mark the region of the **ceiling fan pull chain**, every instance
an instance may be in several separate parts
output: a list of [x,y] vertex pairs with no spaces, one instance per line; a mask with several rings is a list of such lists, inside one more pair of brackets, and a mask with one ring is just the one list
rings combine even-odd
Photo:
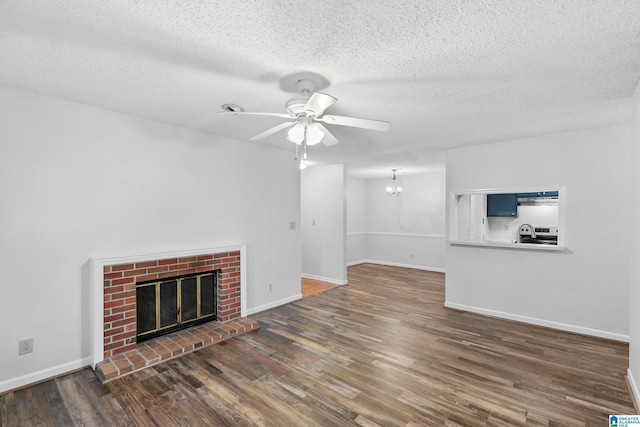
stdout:
[[307,157],[307,127],[306,125],[304,129],[303,148],[303,157],[306,161]]

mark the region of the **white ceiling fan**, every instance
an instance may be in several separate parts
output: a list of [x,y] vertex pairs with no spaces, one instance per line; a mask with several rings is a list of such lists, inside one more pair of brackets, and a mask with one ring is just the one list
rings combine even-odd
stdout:
[[248,139],[253,141],[265,138],[287,128],[291,128],[287,134],[287,139],[296,144],[306,146],[314,145],[320,142],[328,146],[334,145],[339,142],[327,129],[323,124],[347,126],[379,131],[388,131],[390,127],[390,122],[368,119],[324,114],[325,110],[338,101],[335,97],[319,92],[314,92],[314,82],[308,79],[302,79],[297,82],[297,87],[301,94],[290,99],[285,103],[288,113],[273,113],[230,111],[224,111],[219,114],[248,115],[257,115],[281,117],[289,120],[254,136]]

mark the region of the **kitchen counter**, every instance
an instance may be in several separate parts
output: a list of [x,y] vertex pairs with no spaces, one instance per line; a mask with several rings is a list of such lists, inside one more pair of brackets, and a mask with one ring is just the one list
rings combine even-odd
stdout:
[[492,247],[514,249],[540,250],[545,251],[562,251],[566,249],[566,246],[537,244],[516,243],[505,241],[468,241],[450,240],[449,243],[453,245],[471,246]]

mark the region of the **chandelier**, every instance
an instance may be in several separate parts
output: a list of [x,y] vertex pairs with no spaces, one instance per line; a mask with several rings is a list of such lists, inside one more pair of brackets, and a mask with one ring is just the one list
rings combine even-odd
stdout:
[[396,177],[396,173],[397,169],[392,169],[393,176],[392,179],[392,185],[388,187],[387,188],[387,194],[390,196],[400,196],[402,190],[401,187],[397,187]]

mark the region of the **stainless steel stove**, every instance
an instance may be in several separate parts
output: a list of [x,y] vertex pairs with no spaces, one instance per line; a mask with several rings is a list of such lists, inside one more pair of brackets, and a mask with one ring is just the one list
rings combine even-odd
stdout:
[[542,226],[533,226],[529,224],[522,224],[519,229],[518,234],[518,243],[528,244],[551,245],[558,245],[558,227]]

